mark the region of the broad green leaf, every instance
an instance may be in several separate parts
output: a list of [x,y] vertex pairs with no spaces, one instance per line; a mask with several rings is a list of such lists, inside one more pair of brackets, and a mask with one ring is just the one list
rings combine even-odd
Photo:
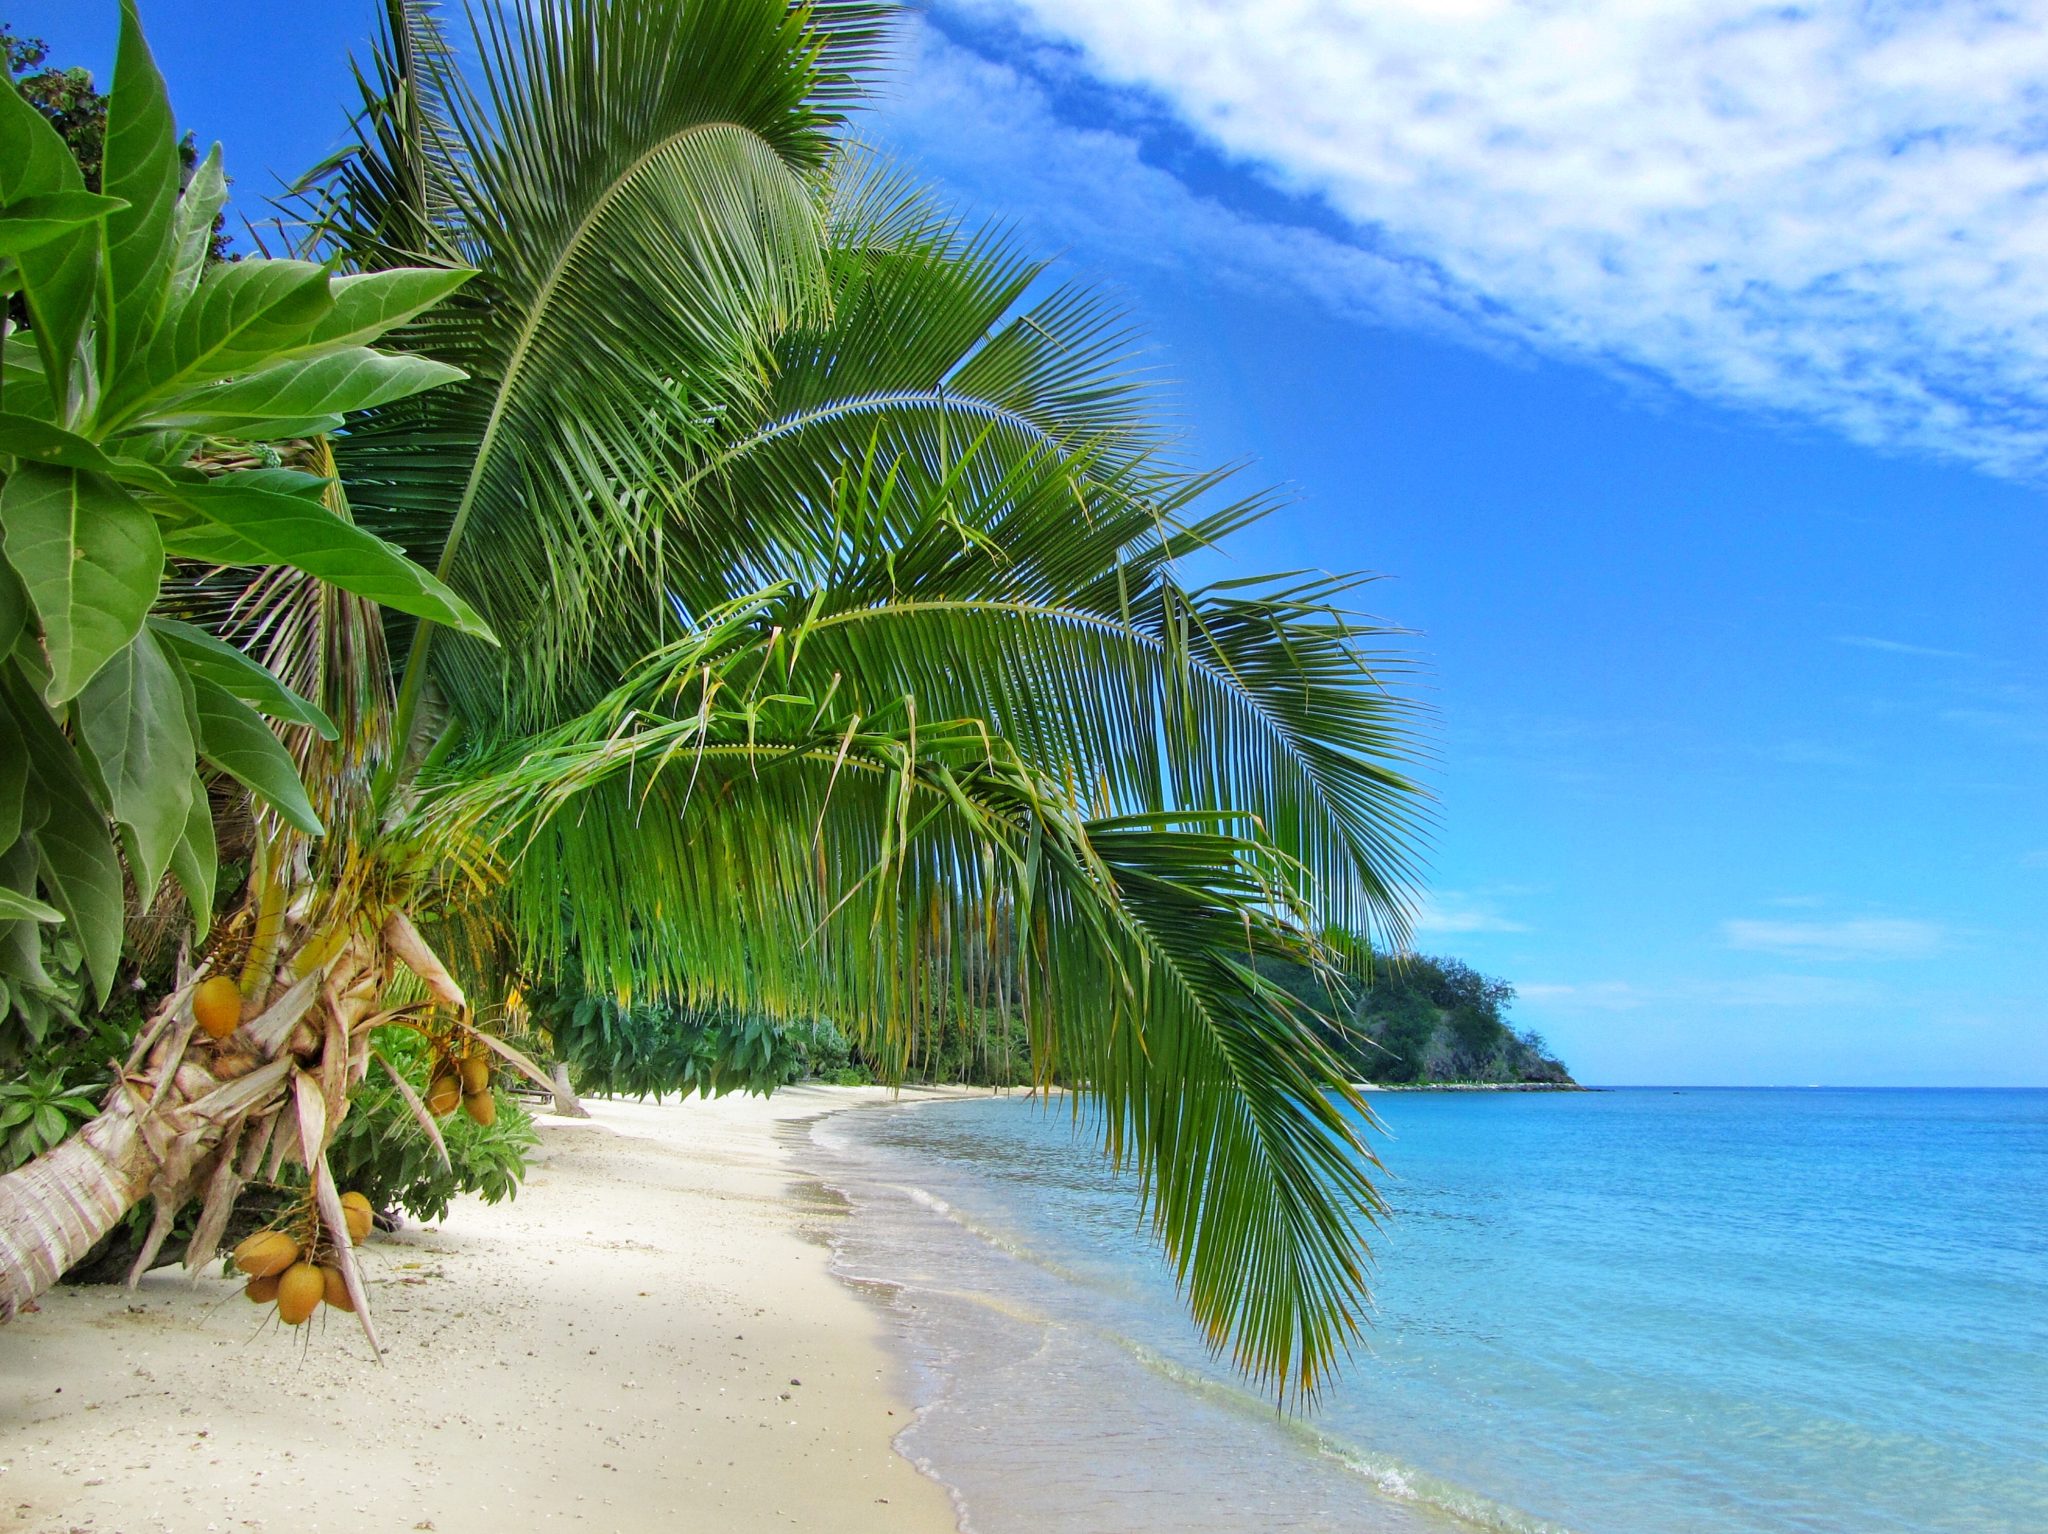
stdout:
[[116,978],[124,932],[124,875],[105,810],[93,796],[84,766],[40,702],[18,677],[0,671],[0,699],[12,720],[0,720],[26,746],[31,790],[40,818],[32,836],[46,889],[79,940],[98,1000],[104,1001]]
[[467,269],[402,268],[393,270],[334,278],[330,288],[335,306],[306,339],[313,345],[366,345],[436,304],[464,285],[476,273]]
[[124,491],[100,475],[25,463],[0,487],[0,529],[5,531],[5,556],[21,579],[40,621],[52,671],[47,697],[53,705],[74,698],[95,672],[138,633],[160,584],[164,554],[155,520]]
[[224,688],[205,677],[192,677],[200,724],[200,751],[206,760],[273,806],[289,823],[310,835],[321,836],[325,831],[307,796],[290,756],[262,718]]
[[173,223],[173,250],[167,302],[178,303],[191,294],[199,283],[211,250],[215,221],[227,198],[227,185],[222,166],[221,146],[217,142],[193,171],[178,202]]
[[[87,226],[38,243],[18,256],[24,298],[31,320],[31,339],[40,354],[51,398],[66,398],[75,355],[93,303],[100,246],[100,228]],[[12,205],[32,197],[84,192],[83,179],[75,158],[52,124],[9,83],[0,93],[0,205]]]
[[252,260],[218,265],[204,272],[196,287],[171,301],[147,351],[116,377],[101,415],[106,422],[120,424],[200,385],[214,385],[233,375],[270,364],[290,343],[303,340],[333,307],[327,270],[311,262],[281,260]]
[[132,0],[123,0],[113,89],[109,101],[104,152],[104,191],[129,205],[105,221],[105,280],[110,301],[102,305],[98,342],[104,378],[115,378],[147,343],[161,313],[171,274],[173,225],[181,178],[176,131],[163,80],[144,38]]
[[288,565],[386,606],[488,639],[492,637],[480,617],[457,595],[395,548],[335,514],[313,496],[272,487],[286,485],[299,492],[320,482],[280,471],[246,471],[214,479],[201,486],[179,486],[171,493],[176,502],[262,555],[264,562]]
[[148,624],[173,649],[190,674],[208,678],[270,717],[312,728],[325,740],[337,739],[337,731],[331,719],[317,705],[293,691],[253,658],[196,626],[168,618],[151,617]]
[[61,912],[43,902],[0,886],[0,920],[18,919],[46,923],[62,922]]
[[127,833],[132,875],[144,899],[154,892],[186,827],[195,743],[186,717],[182,685],[155,634],[144,632],[103,667],[80,694],[73,709],[77,728],[110,794],[115,818]]
[[[38,922],[30,920],[0,921],[0,973],[33,991],[50,991],[53,982],[43,963],[43,949]],[[0,887],[19,898],[35,901],[40,862],[33,840],[25,838],[6,850],[0,850]],[[0,701],[0,719],[5,719],[7,711],[4,701]],[[41,807],[38,803],[37,825],[41,822]]]
[[274,364],[236,379],[194,390],[146,413],[146,424],[267,439],[308,423],[386,404],[468,376],[462,370],[422,357],[386,354],[363,347],[345,347],[333,352]]
[[25,754],[16,748],[0,752],[0,852],[11,847],[22,833],[24,800],[27,777],[27,764]]
[[24,198],[0,209],[0,257],[14,258],[51,240],[93,224],[126,205],[119,199],[101,196],[80,190],[51,193]]
[[95,443],[39,417],[0,412],[0,453],[65,468],[111,476],[118,464]]
[[0,664],[5,664],[26,625],[30,609],[24,592],[17,577],[4,558],[0,558]]
[[49,392],[47,375],[33,335],[23,332],[8,334],[0,345],[0,394],[11,413],[52,420],[57,413]]
[[211,923],[217,878],[218,848],[205,781],[195,774],[186,828],[171,858],[172,870],[187,898],[195,925],[195,941],[204,941]]

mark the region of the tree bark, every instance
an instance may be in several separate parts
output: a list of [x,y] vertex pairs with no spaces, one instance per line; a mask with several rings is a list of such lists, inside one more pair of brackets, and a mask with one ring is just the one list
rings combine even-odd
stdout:
[[11,1320],[80,1259],[147,1193],[154,1169],[131,1101],[123,1093],[108,1110],[38,1160],[0,1179],[0,1321]]
[[591,1116],[582,1104],[571,1083],[566,1062],[557,1059],[553,1065],[551,1074],[554,1094],[554,1112],[564,1117],[587,1119]]
[[232,1164],[244,1127],[273,1119],[288,1107],[297,1077],[314,1076],[332,1099],[328,1118],[337,1124],[364,1064],[352,1038],[371,1018],[391,971],[390,949],[383,941],[354,937],[307,978],[296,976],[296,952],[308,935],[300,932],[275,967],[260,1012],[219,1043],[198,1030],[189,1001],[198,976],[167,998],[144,1029],[136,1055],[117,1076],[98,1116],[53,1150],[0,1179],[0,1322],[11,1320],[76,1263],[141,1199],[154,1195],[161,1213],[130,1280],[150,1264],[176,1210],[205,1191],[211,1196],[187,1265],[209,1261],[245,1174]]

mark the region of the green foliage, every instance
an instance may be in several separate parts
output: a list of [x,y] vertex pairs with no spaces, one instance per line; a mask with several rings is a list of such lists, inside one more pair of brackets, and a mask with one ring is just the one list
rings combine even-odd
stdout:
[[[425,259],[478,265],[479,280],[409,332],[420,353],[466,369],[468,381],[365,411],[335,449],[350,504],[365,526],[436,565],[505,635],[500,653],[423,624],[409,639],[380,801],[422,845],[495,848],[506,862],[500,911],[524,973],[561,976],[572,953],[602,1006],[574,1028],[623,1034],[604,1056],[698,1091],[774,1080],[781,1020],[829,1017],[890,1080],[982,1009],[1022,1019],[1034,1068],[1080,1089],[1109,1156],[1132,1168],[1205,1335],[1284,1391],[1309,1391],[1355,1338],[1367,1309],[1361,1234],[1380,1207],[1342,1067],[1261,959],[1327,963],[1326,926],[1401,941],[1420,805],[1406,772],[1416,720],[1350,578],[1183,584],[1184,566],[1268,507],[1178,463],[1134,375],[1120,320],[1084,293],[1037,286],[1041,267],[859,158],[839,131],[864,92],[888,6],[863,0],[634,0],[473,8],[471,47],[441,38],[430,6],[398,0],[365,81],[358,145],[309,193],[317,253],[367,275]],[[404,762],[433,764],[400,794]]]
[[[432,1221],[444,1218],[454,1196],[472,1192],[489,1204],[513,1197],[524,1177],[526,1153],[539,1143],[530,1115],[511,1095],[498,1091],[495,1123],[486,1129],[460,1110],[439,1122],[451,1165],[444,1167],[429,1137],[389,1078],[373,1065],[371,1076],[351,1094],[349,1111],[330,1145],[329,1158],[339,1186],[364,1193],[377,1209],[402,1208],[418,1219]],[[388,1027],[374,1034],[374,1044],[423,1095],[427,1079],[427,1054],[416,1033]]]
[[[0,88],[0,289],[27,327],[8,326],[0,356],[0,730],[14,745],[0,765],[0,1056],[35,1044],[67,1002],[42,957],[49,925],[77,950],[91,1003],[108,999],[121,961],[127,890],[146,906],[169,871],[202,919],[212,910],[217,853],[203,772],[226,771],[301,830],[320,829],[291,760],[266,719],[324,725],[318,710],[253,664],[148,620],[174,557],[225,565],[291,565],[401,610],[482,633],[471,609],[394,549],[335,513],[324,481],[260,466],[216,469],[231,448],[326,429],[356,410],[461,376],[446,364],[370,351],[367,344],[459,287],[465,272],[394,272],[345,284],[309,263],[258,261],[208,266],[206,248],[226,190],[215,155],[191,169],[132,6],[124,6],[114,89],[101,98],[78,73],[45,71]],[[40,46],[7,37],[11,75],[41,63]]]
[[0,1172],[11,1171],[60,1143],[79,1124],[95,1116],[102,1087],[95,1083],[69,1084],[64,1069],[32,1071],[0,1083]]
[[1268,977],[1327,1019],[1321,1030],[1327,1043],[1357,1078],[1395,1086],[1448,1082],[1571,1084],[1570,1075],[1535,1032],[1514,1032],[1504,1017],[1515,993],[1510,983],[1483,975],[1461,961],[1445,957],[1411,955],[1374,967],[1369,984],[1348,983],[1332,988],[1303,966],[1278,961],[1263,967]]
[[807,1075],[846,1067],[850,1054],[848,1042],[831,1023],[823,1021],[776,1022],[763,1015],[689,1008],[667,1001],[627,1002],[585,989],[572,962],[564,979],[530,988],[525,1001],[532,1021],[551,1035],[557,1056],[569,1064],[578,1090],[598,1095],[649,1096],[659,1102],[666,1094],[720,1096],[736,1090],[762,1095]]

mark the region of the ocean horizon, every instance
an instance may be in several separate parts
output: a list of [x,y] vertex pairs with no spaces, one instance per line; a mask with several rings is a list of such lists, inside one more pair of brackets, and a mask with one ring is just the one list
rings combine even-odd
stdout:
[[1888,1534],[1906,1531],[2035,1534],[2048,1526],[2048,1232],[2048,1088],[1656,1086],[1557,1093],[1405,1090],[1372,1098],[1390,1215],[1373,1237],[1375,1317],[1348,1369],[1308,1411],[1281,1411],[1202,1345],[1141,1222],[1134,1180],[1107,1172],[1066,1101],[996,1097],[836,1115],[812,1126],[817,1171],[853,1205],[836,1247],[839,1272],[879,1299],[913,1382],[917,1414],[898,1447],[953,1492],[967,1530],[1223,1530],[1504,1531],[1508,1534]]

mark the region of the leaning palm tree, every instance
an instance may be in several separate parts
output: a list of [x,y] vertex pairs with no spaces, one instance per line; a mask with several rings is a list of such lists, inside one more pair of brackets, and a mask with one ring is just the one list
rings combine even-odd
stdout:
[[[334,746],[301,748],[332,831],[321,844],[275,826],[252,891],[274,1010],[336,953],[375,958],[357,979],[369,995],[400,960],[425,981],[445,1037],[471,1027],[463,988],[440,958],[488,927],[474,982],[556,964],[570,945],[595,984],[778,1015],[831,1014],[881,1057],[902,1060],[977,984],[969,950],[1010,954],[1040,1077],[1065,1079],[1112,1157],[1134,1166],[1197,1321],[1248,1370],[1291,1391],[1311,1390],[1363,1319],[1362,1224],[1377,1211],[1358,1101],[1295,1001],[1259,974],[1273,955],[1338,965],[1332,930],[1399,942],[1417,796],[1401,772],[1412,721],[1340,580],[1182,584],[1180,566],[1265,509],[1176,464],[1127,365],[1116,319],[988,234],[972,234],[848,145],[843,123],[884,40],[885,7],[849,0],[564,0],[481,16],[467,74],[424,7],[393,0],[354,150],[308,190],[310,241],[353,271],[436,264],[480,274],[406,336],[418,353],[463,368],[468,381],[360,413],[328,444],[350,516],[430,565],[485,617],[501,649],[423,622],[371,634],[358,607],[310,609],[303,582],[239,587],[215,616],[231,635],[318,694],[322,677],[290,652],[363,654],[388,639],[397,674]],[[314,1166],[339,1102],[300,1086],[298,1151]],[[322,1045],[367,1068],[366,1031],[388,1008]]]

